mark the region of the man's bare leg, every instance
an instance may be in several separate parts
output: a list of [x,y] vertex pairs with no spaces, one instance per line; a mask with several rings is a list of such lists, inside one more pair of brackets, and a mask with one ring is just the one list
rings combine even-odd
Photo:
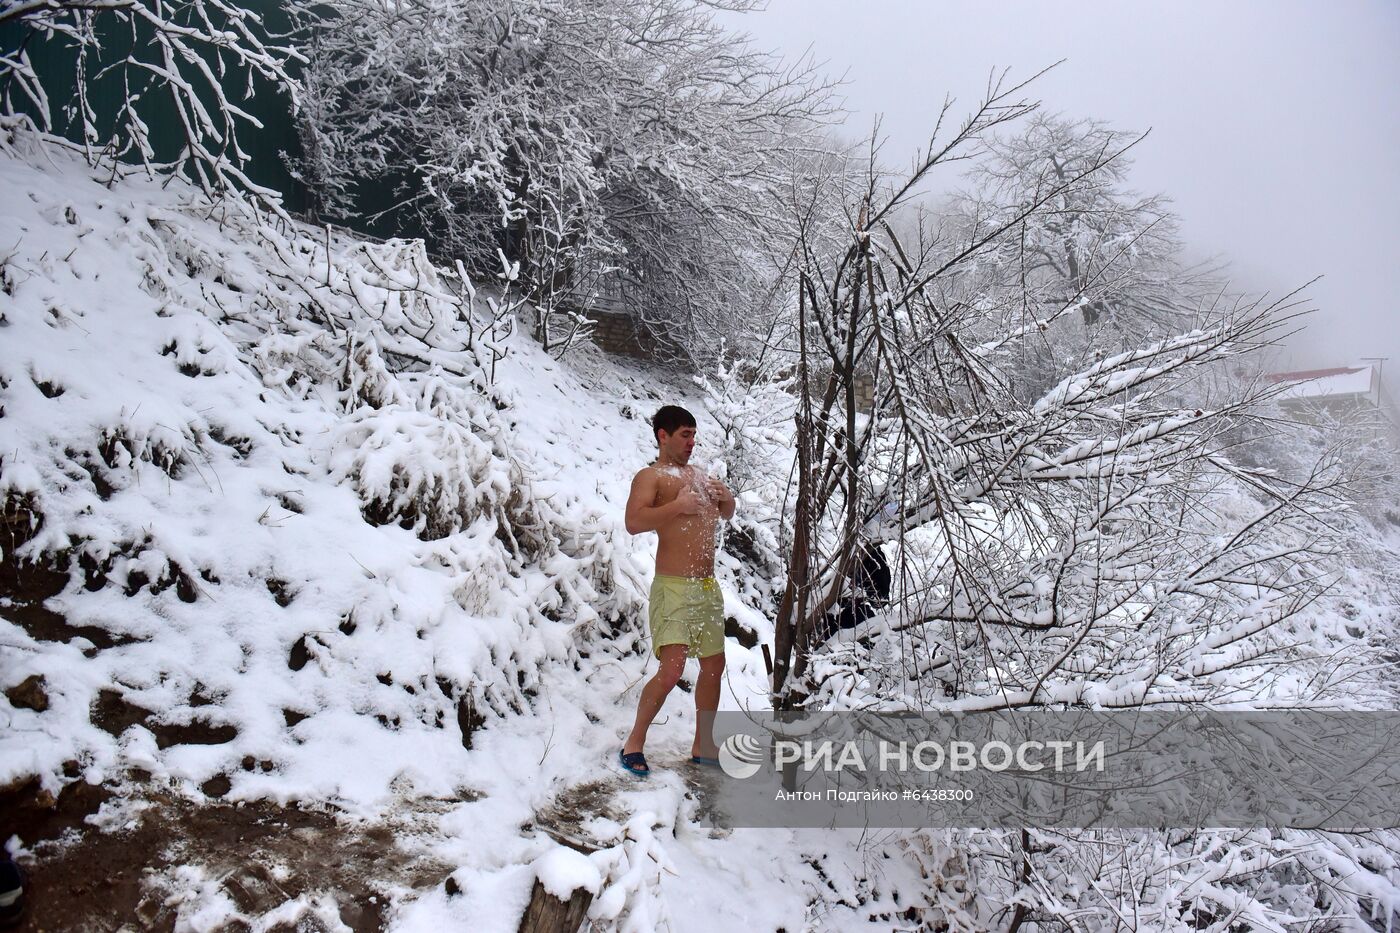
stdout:
[[692,750],[692,756],[715,758],[718,753],[713,734],[713,728],[720,695],[721,681],[725,665],[725,657],[722,650],[716,654],[700,659],[700,672],[695,689],[696,717],[696,735]]
[[660,667],[657,674],[644,685],[639,701],[634,727],[623,747],[624,754],[642,751],[645,743],[648,729],[660,710],[666,697],[676,684],[683,672],[688,646],[681,644],[663,645],[660,650]]

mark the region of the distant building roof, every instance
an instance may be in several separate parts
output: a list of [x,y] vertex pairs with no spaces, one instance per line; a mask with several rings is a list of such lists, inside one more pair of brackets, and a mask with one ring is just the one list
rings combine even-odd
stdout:
[[1370,364],[1352,367],[1341,367],[1265,374],[1265,379],[1276,384],[1290,384],[1280,395],[1281,400],[1300,399],[1319,400],[1342,396],[1366,396],[1374,402],[1379,401],[1371,396],[1377,391],[1378,375]]
[[1273,383],[1306,381],[1324,377],[1356,373],[1370,367],[1335,367],[1331,368],[1297,371],[1265,374],[1265,378]]

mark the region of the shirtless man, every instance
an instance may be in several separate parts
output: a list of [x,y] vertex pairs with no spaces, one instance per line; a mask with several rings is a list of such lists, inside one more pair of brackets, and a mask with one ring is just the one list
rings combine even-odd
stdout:
[[694,690],[697,720],[692,762],[718,765],[712,731],[724,664],[724,621],[722,596],[713,575],[716,530],[720,519],[729,520],[736,510],[733,495],[723,483],[688,464],[696,442],[696,420],[685,408],[664,405],[651,420],[658,447],[657,461],[635,474],[626,508],[624,525],[631,535],[657,531],[656,576],[650,591],[649,618],[653,652],[661,663],[658,673],[643,687],[633,728],[619,755],[623,767],[637,775],[650,773],[642,752],[648,729],[682,673],[687,656],[699,658],[700,674]]

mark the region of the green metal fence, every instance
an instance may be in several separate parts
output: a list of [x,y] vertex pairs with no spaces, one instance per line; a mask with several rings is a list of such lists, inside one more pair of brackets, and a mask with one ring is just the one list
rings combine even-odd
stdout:
[[[305,188],[290,174],[287,159],[300,156],[300,142],[290,102],[282,91],[254,75],[249,95],[249,75],[244,68],[228,66],[220,82],[227,97],[263,124],[261,130],[247,123],[239,125],[239,143],[250,159],[244,170],[255,183],[281,192],[288,210],[304,212],[309,202]],[[76,110],[77,47],[72,39],[56,33],[46,36],[17,21],[0,25],[0,49],[17,50],[22,44],[49,98],[53,132],[82,143],[82,123]],[[111,67],[151,40],[149,29],[120,22],[115,16],[98,14],[97,23],[100,50],[89,51],[85,85],[88,100],[103,138],[108,138],[127,93],[124,69]],[[142,97],[135,110],[147,126],[157,162],[176,158],[185,142],[185,132],[174,107],[166,95],[157,90]],[[292,26],[283,0],[250,0],[242,5],[261,16],[268,35],[285,34]],[[16,110],[38,117],[31,105],[11,87],[9,96]],[[207,105],[208,95],[198,82],[193,82]],[[205,58],[212,67],[216,65],[211,55]]]

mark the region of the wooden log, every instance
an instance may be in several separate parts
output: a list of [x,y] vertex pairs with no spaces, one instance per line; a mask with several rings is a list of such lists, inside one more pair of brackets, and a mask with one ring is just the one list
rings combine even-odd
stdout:
[[538,878],[534,883],[529,903],[518,928],[518,933],[575,933],[581,927],[594,895],[585,888],[575,889],[567,902],[548,892]]

